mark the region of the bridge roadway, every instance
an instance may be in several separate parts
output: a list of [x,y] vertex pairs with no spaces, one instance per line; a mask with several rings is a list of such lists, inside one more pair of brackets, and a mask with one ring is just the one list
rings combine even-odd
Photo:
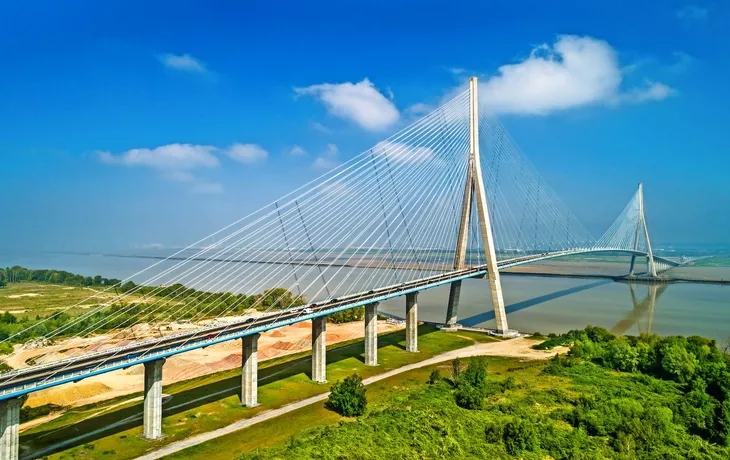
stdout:
[[[399,284],[305,306],[280,311],[242,322],[219,325],[193,331],[173,334],[160,339],[152,339],[125,346],[56,361],[51,363],[13,370],[0,375],[0,401],[70,382],[76,382],[88,377],[160,359],[218,343],[236,339],[303,321],[321,317],[343,310],[374,303],[469,278],[481,277],[487,274],[486,264],[453,271]],[[530,255],[498,261],[498,266],[502,269],[548,259],[592,252],[613,252],[617,251],[579,249]],[[676,262],[665,259],[668,264],[681,265]]]

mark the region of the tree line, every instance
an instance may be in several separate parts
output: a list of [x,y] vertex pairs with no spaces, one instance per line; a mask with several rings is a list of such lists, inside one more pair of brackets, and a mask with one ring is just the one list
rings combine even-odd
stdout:
[[121,281],[114,278],[106,278],[99,275],[93,277],[76,274],[61,270],[31,269],[19,266],[4,268],[0,268],[0,288],[8,283],[33,282],[38,282],[74,286],[110,286],[119,285]]

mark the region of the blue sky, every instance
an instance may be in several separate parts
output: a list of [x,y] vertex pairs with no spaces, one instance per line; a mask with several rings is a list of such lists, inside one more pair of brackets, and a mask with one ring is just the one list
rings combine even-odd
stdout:
[[489,101],[519,145],[588,229],[598,236],[611,223],[643,180],[650,228],[657,242],[730,243],[730,147],[728,102],[730,98],[730,6],[725,2],[610,1],[516,2],[315,2],[65,1],[10,1],[0,3],[0,192],[3,196],[0,250],[126,250],[150,244],[179,245],[189,243],[277,198],[398,130],[425,107],[439,104],[471,75],[480,76],[482,100]]

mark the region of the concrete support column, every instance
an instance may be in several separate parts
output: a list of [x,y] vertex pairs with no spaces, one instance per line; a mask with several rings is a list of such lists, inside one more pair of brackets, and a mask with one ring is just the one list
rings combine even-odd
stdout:
[[636,255],[634,254],[632,254],[631,259],[629,271],[629,276],[633,276],[634,274],[635,269]]
[[451,283],[450,288],[446,320],[446,326],[451,328],[455,327],[457,322],[458,316],[458,311],[460,294],[462,282],[461,280]]
[[378,366],[377,353],[377,313],[378,301],[365,306],[365,335],[364,339],[365,351],[365,364],[371,366]]
[[312,381],[319,383],[326,383],[326,328],[327,316],[312,319]]
[[159,359],[154,361],[146,362],[144,364],[145,371],[144,376],[144,412],[143,417],[144,433],[144,437],[151,440],[157,439],[162,436],[162,369],[166,359]]
[[19,453],[19,424],[20,408],[23,402],[22,398],[14,398],[6,400],[0,401],[0,460],[17,460]]
[[418,292],[414,292],[406,295],[406,351],[411,352],[417,352],[418,350],[417,344],[418,334],[417,303]]
[[257,395],[257,386],[258,376],[257,372],[258,364],[258,352],[257,354],[259,334],[253,334],[242,338],[242,378],[241,401],[243,406],[250,407],[258,406]]

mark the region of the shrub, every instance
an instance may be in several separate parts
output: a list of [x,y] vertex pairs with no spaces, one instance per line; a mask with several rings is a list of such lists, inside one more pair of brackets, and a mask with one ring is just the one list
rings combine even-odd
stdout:
[[501,385],[502,387],[502,391],[512,390],[516,388],[517,388],[516,380],[511,376],[510,376],[505,380],[503,381]]
[[354,374],[341,381],[336,382],[332,387],[330,395],[327,403],[327,407],[344,416],[351,417],[363,415],[367,405],[366,392],[360,376]]
[[452,379],[455,384],[459,378],[461,374],[461,361],[457,356],[452,362]]
[[429,377],[428,383],[432,385],[436,383],[441,380],[441,378],[440,371],[437,369],[433,369]]
[[462,383],[458,385],[454,394],[456,404],[461,407],[466,409],[473,410],[482,409],[484,406],[484,401],[485,397],[484,392],[469,384]]
[[503,438],[504,444],[506,449],[509,454],[514,456],[524,451],[533,451],[539,448],[539,439],[537,430],[534,424],[527,420],[523,419],[514,419],[504,425]]
[[465,371],[459,375],[455,382],[456,386],[455,397],[456,402],[460,407],[468,409],[482,409],[487,387],[487,364],[484,357],[473,357]]

